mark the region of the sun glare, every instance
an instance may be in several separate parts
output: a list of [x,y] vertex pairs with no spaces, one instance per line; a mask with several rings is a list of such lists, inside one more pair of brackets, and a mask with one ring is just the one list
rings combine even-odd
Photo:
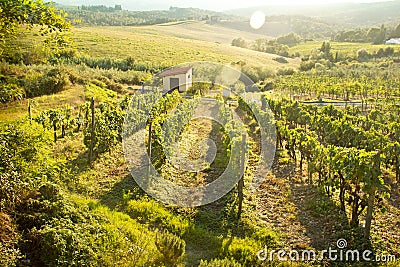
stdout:
[[265,15],[264,13],[260,11],[257,11],[253,13],[250,19],[250,26],[254,29],[260,29],[265,23]]

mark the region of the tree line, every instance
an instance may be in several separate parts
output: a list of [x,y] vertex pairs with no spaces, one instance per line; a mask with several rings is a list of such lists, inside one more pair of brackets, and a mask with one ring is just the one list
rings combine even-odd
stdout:
[[300,43],[302,37],[292,32],[288,34],[280,36],[278,38],[270,40],[261,38],[256,40],[252,42],[248,42],[240,37],[232,40],[231,45],[244,48],[248,48],[256,51],[268,53],[275,54],[286,57],[290,57],[291,56],[289,52],[289,47]]

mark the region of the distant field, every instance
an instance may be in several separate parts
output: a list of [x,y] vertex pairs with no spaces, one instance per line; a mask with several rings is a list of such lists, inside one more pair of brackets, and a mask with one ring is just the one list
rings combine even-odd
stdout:
[[[73,36],[78,50],[94,57],[126,58],[130,56],[139,61],[153,63],[165,63],[165,65],[172,65],[180,63],[196,61],[209,61],[228,64],[232,62],[242,61],[249,65],[256,66],[269,66],[273,69],[284,67],[291,67],[295,68],[299,66],[299,59],[288,59],[289,63],[283,64],[272,60],[278,56],[230,46],[229,44],[210,42],[214,38],[220,38],[220,40],[227,40],[239,36],[232,36],[232,31],[221,29],[207,25],[201,24],[188,25],[182,24],[177,25],[161,26],[125,27],[116,27],[112,26],[98,27],[78,27],[73,29]],[[243,36],[249,38],[254,36],[248,33],[243,33]]]
[[261,33],[254,33],[247,31],[238,30],[216,25],[211,25],[204,22],[198,22],[186,21],[188,22],[183,22],[163,24],[155,26],[150,26],[147,28],[154,28],[155,31],[165,33],[166,35],[180,38],[189,39],[199,40],[211,42],[216,42],[224,44],[231,44],[232,40],[235,38],[241,37],[247,41],[253,41],[260,38],[264,38],[271,39],[272,37],[267,36]]
[[[333,53],[339,52],[339,54],[349,56],[355,56],[358,50],[364,48],[370,52],[377,51],[381,48],[392,47],[398,52],[400,49],[400,45],[375,45],[368,43],[359,43],[337,42],[331,42],[332,50]],[[317,49],[321,47],[323,41],[314,41],[312,42],[305,42],[290,48],[290,53],[300,52],[303,56],[304,55],[310,54],[313,49]]]

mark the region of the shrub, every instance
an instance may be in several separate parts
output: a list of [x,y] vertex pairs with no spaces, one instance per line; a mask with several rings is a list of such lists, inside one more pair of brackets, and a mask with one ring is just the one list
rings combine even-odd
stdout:
[[183,255],[185,251],[185,245],[186,247],[185,241],[174,235],[170,233],[166,232],[159,235],[157,235],[156,244],[158,250],[163,254],[164,258],[165,264],[174,265],[179,262],[179,260]]
[[302,38],[298,35],[292,32],[286,35],[280,36],[276,39],[277,43],[286,45],[291,46],[293,46],[299,43],[300,43],[301,39]]
[[285,64],[288,63],[287,59],[283,57],[276,57],[278,58],[274,58],[273,60],[278,62],[281,63]]
[[12,222],[11,218],[6,214],[0,211],[0,266],[16,266],[16,262],[19,257],[20,259],[20,252],[16,245],[18,237],[15,231],[15,227]]
[[247,45],[246,41],[242,38],[238,37],[240,38],[237,38],[233,39],[231,44],[233,45],[231,46],[235,46],[245,48],[247,47]]
[[93,265],[95,258],[95,252],[92,244],[94,244],[94,235],[99,234],[95,227],[91,223],[77,224],[68,219],[62,219],[60,220],[54,220],[51,224],[47,225],[41,230],[39,231],[40,235],[40,251],[41,259],[47,266],[87,266]]
[[279,236],[278,233],[274,232],[275,231],[269,229],[261,228],[261,229],[252,234],[252,238],[260,242],[261,244],[266,245],[269,247],[277,244],[279,240]]
[[97,87],[106,88],[107,86],[106,82],[96,79],[94,79],[90,82],[93,84],[97,86]]
[[77,196],[73,196],[73,202],[79,207],[87,207],[82,212],[93,215],[100,224],[102,228],[105,232],[100,235],[96,240],[96,246],[98,246],[97,255],[99,255],[96,265],[99,266],[155,266],[153,262],[160,262],[162,258],[162,254],[157,249],[155,242],[156,233],[149,230],[146,225],[141,224],[124,213],[111,210],[107,207],[102,205],[97,201],[90,200]]
[[0,86],[0,102],[3,103],[19,100],[23,99],[24,95],[25,97],[25,92],[23,88],[19,87],[17,84],[9,83],[1,83]]
[[277,75],[283,76],[288,75],[292,75],[296,72],[295,71],[293,68],[283,68],[278,70]]
[[44,75],[40,81],[40,85],[46,93],[47,92],[52,93],[56,93],[62,91],[69,83],[69,77],[65,70],[56,68],[49,71],[49,72]]
[[85,64],[87,66],[91,68],[97,68],[107,70],[115,69],[125,71],[132,70],[136,71],[145,72],[156,73],[167,67],[165,64],[157,65],[151,63],[138,61],[130,57],[123,59],[102,58],[84,57],[73,57],[68,60],[69,63],[81,64]]
[[[100,87],[97,85],[92,83],[88,83],[85,87],[85,96],[88,100],[92,98],[92,97],[98,102],[103,102],[112,103],[117,96],[117,93],[108,89]],[[97,84],[101,83],[99,80]],[[106,87],[106,86],[103,82],[104,87]]]
[[261,81],[274,76],[274,71],[271,69],[267,67],[257,67],[243,66],[242,71],[245,75],[249,77],[252,81],[256,83],[256,82]]
[[[200,227],[193,224],[192,223],[189,230],[185,233],[184,238],[186,242],[196,245],[196,249],[202,250],[206,250],[208,251],[208,255],[213,256],[218,256],[222,238],[217,236],[212,232]],[[202,226],[201,227],[204,227],[202,222]]]
[[315,61],[311,60],[307,60],[309,61],[305,61],[301,62],[300,66],[300,70],[303,71],[307,71],[313,69],[315,66]]
[[122,93],[123,86],[121,84],[110,81],[111,82],[107,83],[107,89],[120,93]]
[[49,153],[47,146],[50,142],[50,137],[39,125],[25,125],[21,123],[14,123],[0,128],[0,159],[1,157],[0,166],[0,195],[0,210],[13,210],[17,207],[23,206],[21,203],[28,193],[32,189],[30,185],[35,181],[36,177],[42,177],[50,174],[50,170],[53,166],[52,161],[48,159]]
[[269,79],[262,81],[257,84],[260,89],[262,92],[274,89],[274,84],[275,86],[274,80],[270,79]]
[[42,76],[37,73],[31,74],[24,78],[23,84],[26,90],[26,97],[34,97],[48,94],[52,94],[57,93],[64,90],[70,83],[69,76],[65,69],[56,68],[52,69]]
[[10,267],[17,266],[17,260],[21,258],[20,251],[12,246],[12,245],[6,243],[0,242],[0,266],[5,266]]
[[199,267],[239,267],[243,266],[235,261],[236,260],[230,259],[225,258],[223,259],[214,259],[208,262],[209,261],[205,261],[201,260]]
[[196,84],[195,82],[191,88],[190,87],[187,93],[193,95],[197,94],[204,95],[211,89],[212,89],[212,85],[208,83],[202,82],[196,82]]
[[371,55],[369,53],[366,49],[363,48],[357,51],[357,59],[360,61],[368,61],[369,58],[370,60]]
[[260,248],[260,244],[252,239],[247,238],[241,239],[235,237],[230,240],[225,242],[225,246],[223,254],[226,258],[231,258],[242,264],[246,266],[257,266],[258,262],[257,253]]
[[315,65],[315,69],[319,71],[321,71],[326,70],[326,69],[325,65],[322,64],[317,62]]
[[188,230],[189,226],[189,222],[182,218],[175,215],[161,206],[156,201],[152,200],[140,199],[142,200],[132,200],[127,203],[126,212],[133,218],[138,218],[139,220],[143,220],[148,223],[152,226],[161,229],[167,229],[168,231],[180,236],[181,236]]

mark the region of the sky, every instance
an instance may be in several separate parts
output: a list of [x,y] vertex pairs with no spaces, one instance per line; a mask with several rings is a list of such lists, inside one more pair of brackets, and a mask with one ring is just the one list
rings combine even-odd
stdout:
[[379,2],[390,1],[388,0],[311,0],[278,0],[280,1],[272,0],[217,0],[149,0],[113,0],[109,1],[101,0],[53,0],[57,3],[71,5],[104,5],[111,6],[115,4],[122,4],[123,9],[136,10],[144,10],[167,9],[171,6],[184,7],[193,7],[211,10],[220,11],[257,6],[276,5],[317,5],[344,2],[354,2],[358,3],[363,2]]

